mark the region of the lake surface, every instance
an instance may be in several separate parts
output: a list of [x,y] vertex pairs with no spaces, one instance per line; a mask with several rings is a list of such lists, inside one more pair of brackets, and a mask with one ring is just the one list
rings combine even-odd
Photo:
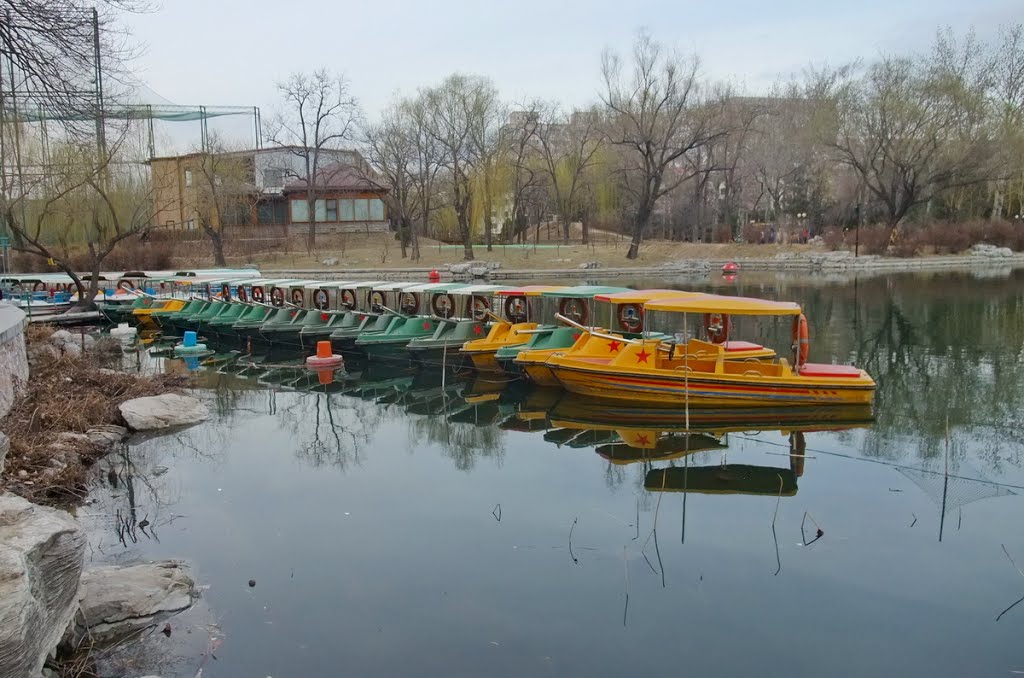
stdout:
[[[330,393],[296,390],[226,371],[203,370],[200,393],[215,414],[208,422],[172,436],[136,441],[102,465],[90,505],[80,511],[92,530],[93,562],[186,558],[204,589],[200,608],[173,621],[175,635],[151,634],[148,660],[160,659],[164,676],[244,677],[259,676],[564,676],[568,675],[861,676],[871,675],[1006,676],[1024,671],[1024,603],[996,617],[1024,594],[1024,579],[1006,555],[1024,566],[1024,433],[1024,273],[991,277],[951,274],[830,282],[783,276],[742,276],[735,283],[713,282],[717,290],[800,302],[811,322],[811,360],[854,362],[879,382],[873,424],[854,414],[694,416],[689,435],[682,419],[612,408],[514,384],[378,367]],[[748,328],[751,334],[788,353],[788,333],[769,325]],[[669,280],[637,280],[632,287],[701,286]]]

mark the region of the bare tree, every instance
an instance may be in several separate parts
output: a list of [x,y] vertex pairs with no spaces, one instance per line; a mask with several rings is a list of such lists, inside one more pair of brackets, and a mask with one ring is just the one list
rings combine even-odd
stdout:
[[426,234],[432,212],[441,206],[442,202],[435,194],[438,176],[443,169],[444,149],[432,132],[432,118],[429,107],[429,93],[421,93],[415,98],[402,102],[401,107],[407,117],[409,137],[413,148],[410,175],[412,190],[415,195],[421,224],[419,229],[414,228],[412,233],[413,257],[417,261],[420,257],[418,231]]
[[472,148],[472,164],[481,180],[482,188],[479,202],[483,215],[486,251],[492,251],[494,223],[493,214],[493,192],[495,188],[497,170],[506,149],[504,142],[507,130],[504,124],[507,112],[498,102],[496,89],[483,87],[478,90],[470,116],[470,136]]
[[259,192],[254,181],[254,169],[250,155],[241,152],[216,135],[211,134],[206,150],[198,155],[198,170],[200,182],[197,187],[196,200],[198,215],[205,234],[210,238],[215,265],[226,266],[224,247],[226,228],[231,225],[245,225],[251,223],[253,210],[259,199]]
[[511,116],[504,129],[503,140],[506,150],[506,156],[511,167],[512,177],[511,204],[505,223],[505,240],[508,244],[518,235],[522,241],[526,234],[527,223],[525,206],[531,189],[538,185],[544,179],[538,159],[536,133],[545,107],[540,101],[533,101],[522,106],[515,116]]
[[132,56],[124,39],[124,32],[116,24],[117,13],[144,11],[149,8],[145,0],[100,0],[94,3],[83,0],[0,0],[0,60],[3,64],[0,76],[0,92],[11,92],[15,83],[3,82],[13,74],[23,105],[45,108],[49,116],[68,122],[79,120],[85,114],[93,114],[102,98],[97,75],[100,71],[108,78],[123,75],[123,62]]
[[884,207],[891,239],[895,239],[902,222],[912,208],[929,202],[955,188],[976,185],[992,178],[992,161],[995,156],[995,144],[987,123],[985,107],[985,85],[956,63],[958,59],[942,54],[942,46],[930,59],[885,57],[858,76],[853,71],[818,74],[817,88],[832,91],[838,131],[834,140],[827,141],[839,162],[852,168],[860,177],[864,185]]
[[[599,151],[604,141],[603,122],[599,111],[593,109],[585,111],[574,110],[567,115],[562,115],[554,108],[548,111],[548,119],[541,122],[536,132],[544,169],[548,176],[556,207],[563,230],[563,242],[568,244],[570,236],[570,225],[577,217],[582,218],[583,211],[580,199],[589,169],[596,163]],[[587,244],[587,225],[583,219],[583,243]]]
[[[416,153],[414,122],[401,102],[390,106],[382,113],[380,122],[366,127],[364,135],[368,161],[390,187],[388,195],[389,211],[397,219],[402,259],[408,256],[408,247],[412,242],[419,209],[421,208],[420,195],[416,190],[414,172]],[[418,251],[413,253],[418,259]]]
[[315,246],[316,232],[316,202],[320,184],[320,169],[332,161],[331,151],[340,149],[341,145],[352,141],[360,115],[358,101],[350,94],[347,80],[322,68],[309,74],[295,73],[276,86],[284,105],[269,127],[268,141],[291,152],[299,161],[293,177],[305,183],[308,225],[306,241],[307,252],[312,252]]
[[428,130],[441,149],[444,166],[450,183],[451,203],[455,212],[464,249],[464,259],[474,260],[471,210],[473,195],[473,173],[479,160],[478,147],[474,142],[474,128],[482,125],[478,121],[487,115],[497,101],[496,91],[492,83],[484,78],[456,74],[448,77],[440,86],[427,91],[425,103],[430,114]]
[[635,203],[631,242],[627,254],[628,259],[637,259],[641,242],[658,199],[691,177],[687,172],[670,172],[683,156],[705,146],[725,133],[716,126],[716,107],[707,103],[699,74],[699,60],[695,57],[684,59],[668,53],[645,32],[641,32],[634,43],[632,67],[629,76],[623,76],[621,59],[614,53],[606,51],[602,60],[602,72],[605,88],[603,100],[612,118],[609,122],[609,140],[622,150],[622,171],[624,187]]

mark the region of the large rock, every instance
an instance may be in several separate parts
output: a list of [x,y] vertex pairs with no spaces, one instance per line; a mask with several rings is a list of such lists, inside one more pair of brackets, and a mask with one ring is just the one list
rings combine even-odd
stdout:
[[74,616],[86,540],[78,524],[65,512],[34,505],[16,495],[0,494],[0,678],[17,678],[40,675],[46,657],[57,645]]
[[0,431],[0,476],[2,476],[4,470],[6,457],[10,446],[8,437]]
[[120,412],[128,427],[136,431],[146,431],[191,425],[207,419],[209,415],[207,407],[199,400],[193,397],[174,394],[163,394],[156,396],[146,397],[129,400],[120,405]]
[[128,430],[124,427],[115,425],[100,425],[95,427],[88,429],[85,434],[91,443],[102,449],[110,448],[118,443],[128,434]]
[[194,583],[185,565],[177,561],[160,561],[154,563],[125,566],[103,566],[90,569],[82,573],[78,598],[79,609],[70,641],[74,644],[86,635],[102,643],[121,639],[166,617],[190,607],[196,597]]

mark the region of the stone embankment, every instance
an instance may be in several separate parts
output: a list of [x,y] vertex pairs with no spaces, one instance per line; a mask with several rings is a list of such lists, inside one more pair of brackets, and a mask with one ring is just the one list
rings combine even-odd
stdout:
[[[68,653],[102,644],[117,643],[179,611],[190,608],[198,594],[186,565],[174,561],[85,569],[86,535],[77,521],[66,511],[38,505],[0,488],[0,678],[19,678],[57,675],[48,665],[60,645]],[[207,407],[195,397],[166,393],[110,403],[113,393],[145,393],[167,388],[166,384],[102,368],[90,362],[91,351],[100,344],[94,338],[60,331],[39,338],[27,351],[23,313],[0,304],[0,425],[15,438],[16,450],[5,433],[0,433],[0,486],[32,496],[46,496],[47,483],[65,483],[81,469],[124,442],[130,431],[164,430],[196,423],[208,417]],[[85,419],[47,418],[47,411],[31,399],[49,397],[56,388],[67,402],[97,402],[88,412],[106,422]],[[11,478],[4,475],[12,454],[17,470]]]
[[[651,277],[718,273],[728,261],[735,261],[745,271],[829,273],[865,275],[912,271],[968,270],[973,271],[1024,267],[1024,253],[1015,253],[1008,249],[981,244],[975,246],[965,254],[903,258],[863,255],[857,256],[847,251],[805,253],[781,252],[772,257],[724,259],[689,259],[648,266],[606,266],[596,262],[584,262],[571,267],[534,269],[503,268],[501,262],[485,261],[451,263],[436,268],[443,279],[456,280],[483,279],[493,281],[589,277],[611,278],[618,277]],[[356,278],[424,281],[433,269],[429,267],[417,267],[386,269],[352,269],[340,266],[336,268],[263,269],[265,275],[328,280]]]

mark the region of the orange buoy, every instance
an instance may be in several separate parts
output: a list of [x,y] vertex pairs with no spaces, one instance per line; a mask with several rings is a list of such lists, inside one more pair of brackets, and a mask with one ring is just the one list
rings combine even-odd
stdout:
[[316,354],[307,358],[306,363],[307,367],[314,370],[325,369],[339,369],[344,367],[344,360],[342,355],[333,353],[331,342],[329,340],[317,341]]

